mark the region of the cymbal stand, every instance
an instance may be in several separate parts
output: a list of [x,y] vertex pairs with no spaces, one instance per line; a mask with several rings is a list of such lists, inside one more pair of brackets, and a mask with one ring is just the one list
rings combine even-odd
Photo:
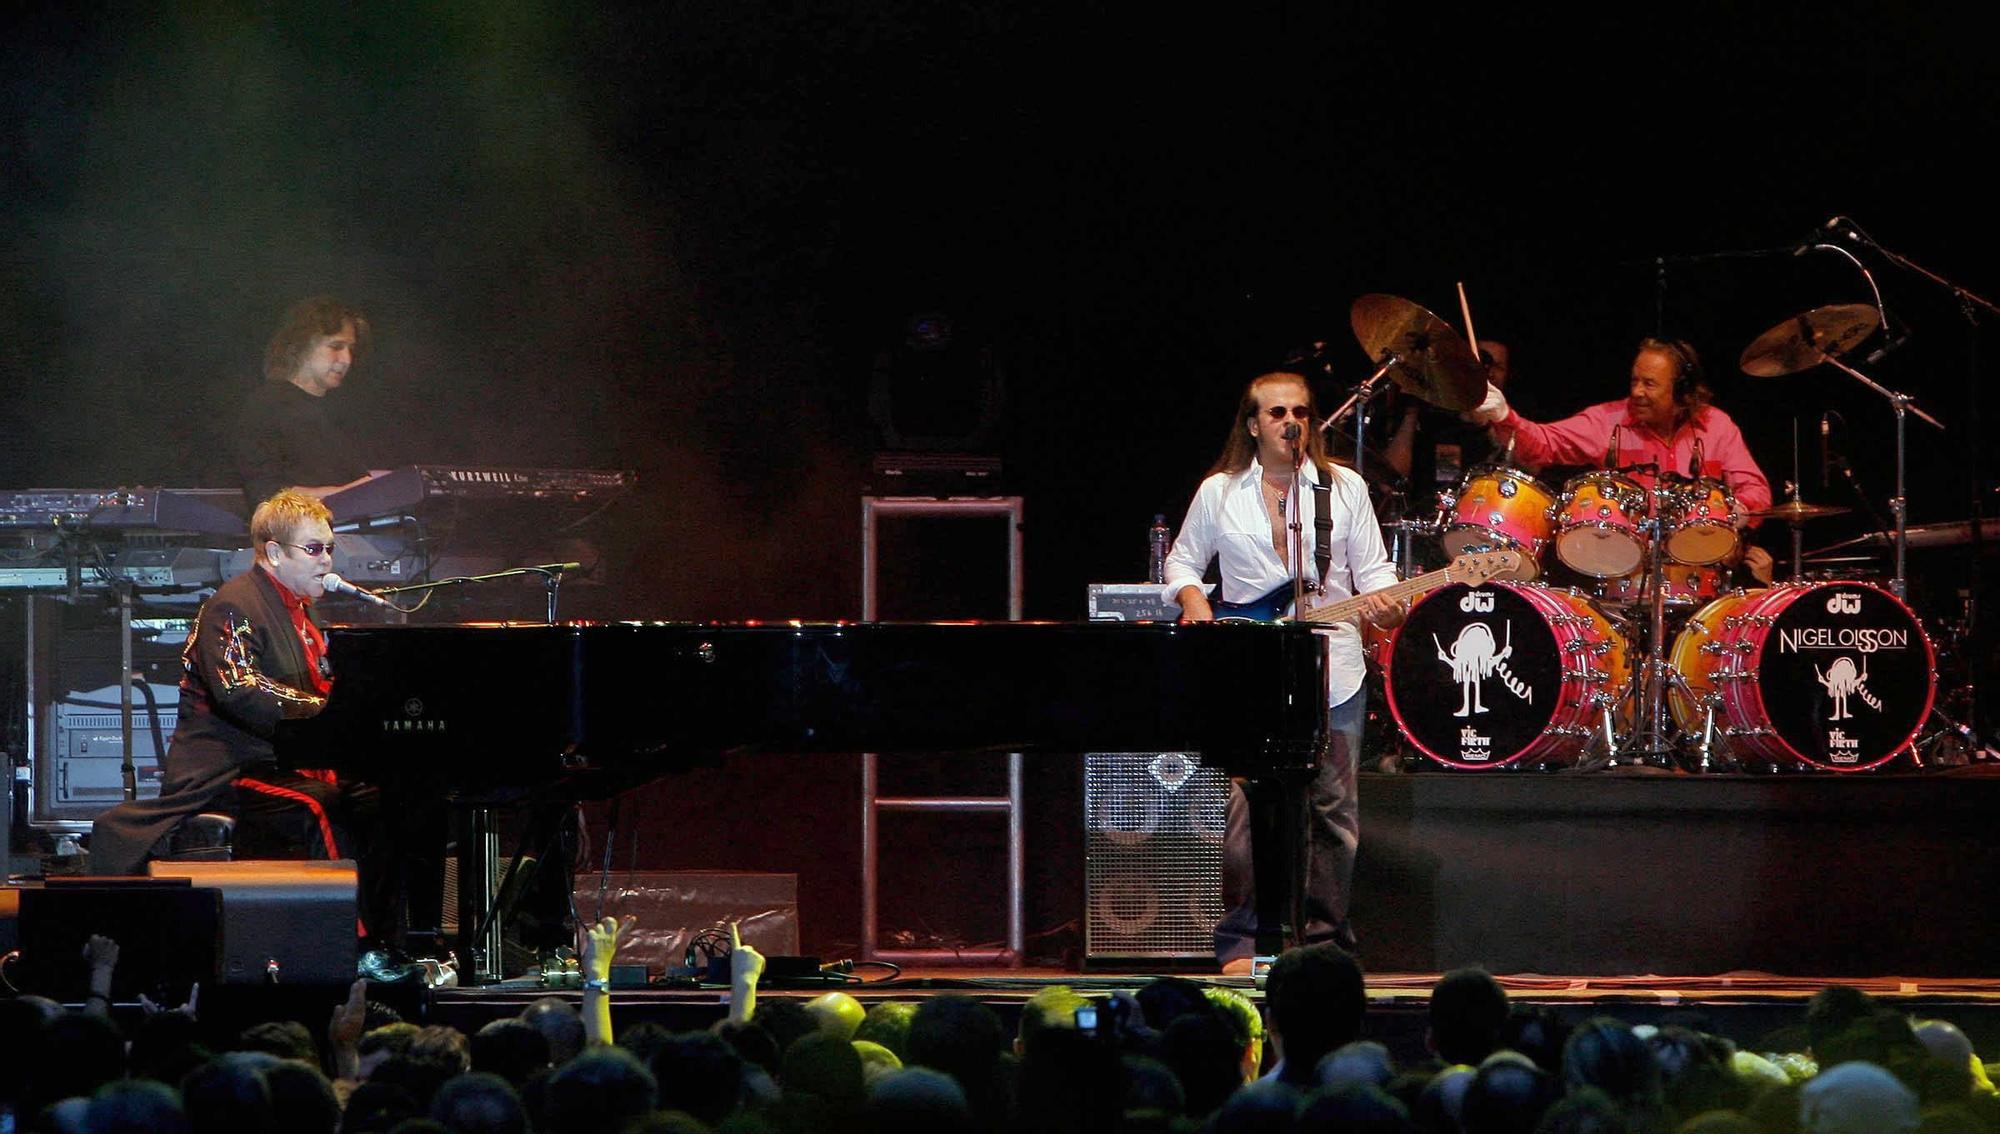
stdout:
[[1403,361],[1393,353],[1385,352],[1385,356],[1372,373],[1357,386],[1342,405],[1318,424],[1317,428],[1323,432],[1339,427],[1351,413],[1356,416],[1356,429],[1355,472],[1362,472],[1365,448],[1363,433],[1365,422],[1357,411],[1381,392],[1390,370]]
[[1900,600],[1907,600],[1906,561],[1907,557],[1906,476],[1906,419],[1910,413],[1943,432],[1946,428],[1940,420],[1916,406],[1911,396],[1880,384],[1836,357],[1828,356],[1825,361],[1890,401],[1895,414],[1896,432],[1896,485],[1890,504],[1894,525],[1894,570],[1891,582],[1892,593]]
[[[1796,511],[1793,518],[1789,520],[1792,564],[1790,578],[1796,582],[1803,576],[1803,520]],[[1795,479],[1784,482],[1788,500],[1794,505],[1800,504],[1799,482]]]
[[1657,477],[1650,491],[1652,514],[1646,522],[1649,538],[1647,577],[1647,591],[1650,596],[1649,641],[1632,738],[1626,750],[1634,755],[1627,763],[1643,763],[1671,767],[1671,750],[1665,736],[1666,651],[1664,646],[1665,630],[1665,504],[1669,491]]

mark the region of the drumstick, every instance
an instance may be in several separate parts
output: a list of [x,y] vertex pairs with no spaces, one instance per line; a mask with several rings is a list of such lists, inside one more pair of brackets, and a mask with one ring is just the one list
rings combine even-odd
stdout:
[[1478,351],[1476,334],[1473,327],[1473,323],[1466,291],[1462,281],[1457,281],[1457,289],[1466,329],[1466,336],[1475,358],[1478,359]]

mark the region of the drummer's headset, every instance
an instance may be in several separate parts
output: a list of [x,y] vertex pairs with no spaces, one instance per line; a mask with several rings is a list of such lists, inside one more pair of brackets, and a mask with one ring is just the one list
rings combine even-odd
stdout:
[[1648,345],[1657,346],[1664,349],[1674,356],[1676,363],[1676,372],[1673,389],[1675,405],[1687,405],[1691,403],[1697,389],[1705,383],[1705,375],[1698,356],[1688,341],[1677,339],[1671,340],[1654,338],[1648,340]]

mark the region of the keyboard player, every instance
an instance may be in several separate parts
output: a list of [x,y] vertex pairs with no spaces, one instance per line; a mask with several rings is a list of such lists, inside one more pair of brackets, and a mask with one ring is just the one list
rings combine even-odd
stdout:
[[[331,516],[319,499],[285,490],[258,504],[250,523],[257,559],[253,568],[225,582],[203,605],[183,652],[179,720],[164,760],[159,798],[123,802],[96,819],[91,842],[92,870],[100,874],[138,874],[184,820],[205,810],[236,814],[235,855],[239,858],[355,859],[360,869],[362,937],[389,939],[396,933],[404,869],[425,885],[430,874],[391,847],[376,788],[311,773],[281,771],[274,762],[272,735],[280,721],[316,716],[325,705],[332,684],[325,667],[325,640],[310,614],[332,564]],[[412,916],[435,929],[434,902],[413,899]]]
[[351,432],[340,422],[335,392],[342,388],[369,339],[369,323],[361,311],[338,298],[317,295],[293,304],[266,346],[262,380],[242,403],[231,438],[234,455],[247,501],[263,500],[283,487],[296,487],[318,498],[366,478]]

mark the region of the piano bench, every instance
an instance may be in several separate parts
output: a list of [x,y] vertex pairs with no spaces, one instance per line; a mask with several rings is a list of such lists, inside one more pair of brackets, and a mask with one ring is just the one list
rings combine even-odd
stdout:
[[234,816],[216,812],[204,812],[184,819],[169,837],[167,853],[158,857],[165,861],[184,862],[219,862],[232,860],[236,820]]

